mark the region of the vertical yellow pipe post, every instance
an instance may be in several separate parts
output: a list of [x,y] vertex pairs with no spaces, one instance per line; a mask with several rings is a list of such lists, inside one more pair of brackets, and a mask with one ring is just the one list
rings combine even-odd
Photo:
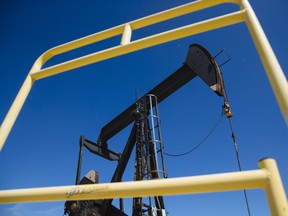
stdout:
[[266,187],[265,188],[266,194],[270,208],[271,215],[276,216],[288,216],[288,209],[287,200],[284,188],[281,179],[275,160],[270,158],[266,158],[268,159],[263,159],[259,161],[259,166],[261,169],[266,171],[268,176],[266,183]]
[[8,136],[21,109],[33,85],[33,80],[30,74],[29,73],[25,80],[11,107],[8,112],[1,126],[0,131],[0,152]]
[[277,59],[261,26],[248,0],[242,0],[242,6],[246,11],[245,15],[247,25],[257,50],[260,57],[273,90],[279,105],[283,116],[286,122],[287,127],[288,125],[288,86],[286,78]]

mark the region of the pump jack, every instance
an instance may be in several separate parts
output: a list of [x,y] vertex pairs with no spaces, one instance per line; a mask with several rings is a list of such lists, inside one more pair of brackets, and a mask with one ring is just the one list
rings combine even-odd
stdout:
[[[218,64],[212,55],[203,47],[197,44],[192,44],[189,48],[184,64],[171,75],[130,106],[115,118],[103,127],[99,135],[96,143],[89,140],[82,136],[80,138],[80,146],[76,179],[76,184],[94,184],[98,183],[98,172],[91,171],[80,181],[83,147],[85,147],[91,152],[95,154],[111,161],[119,161],[111,181],[112,182],[120,182],[135,145],[136,147],[136,153],[134,175],[134,181],[138,181],[168,177],[165,165],[163,148],[157,104],[164,100],[198,75],[217,95],[222,96],[224,95],[223,81],[220,69]],[[65,202],[65,209],[64,213],[70,216],[124,216],[123,202],[120,198],[120,209],[112,205],[112,199],[108,200],[69,201]],[[164,200],[162,196],[158,196],[154,198],[154,207],[150,198],[148,204],[143,203],[143,198],[139,197],[133,199],[132,216],[167,216],[164,204]],[[108,148],[108,140],[125,128],[133,122],[134,123],[128,139],[121,155],[116,153]],[[158,155],[160,155],[161,163],[158,162]]]

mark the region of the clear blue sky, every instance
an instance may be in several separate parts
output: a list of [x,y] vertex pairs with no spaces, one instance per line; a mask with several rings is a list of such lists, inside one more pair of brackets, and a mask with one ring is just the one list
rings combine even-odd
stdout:
[[[243,168],[244,170],[257,169],[257,161],[264,157],[272,157],[276,159],[281,173],[285,189],[288,190],[288,174],[287,167],[288,157],[287,128],[247,29],[243,23],[179,40],[88,66],[42,80],[36,82],[0,155],[0,190],[9,189],[69,185],[74,184],[78,153],[78,137],[83,134],[90,140],[96,140],[101,128],[128,106],[135,101],[135,91],[145,93],[181,66],[185,58],[189,44],[198,43],[204,46],[214,55],[224,48],[233,59],[222,68],[234,116],[233,121]],[[0,74],[0,119],[1,123],[35,60],[45,51],[58,45],[139,18],[189,2],[188,0],[166,1],[153,0],[143,1],[97,1],[87,0],[77,1],[57,0],[43,1],[16,1],[2,0],[0,4]],[[215,95],[198,77],[159,105],[163,138],[166,152],[180,153],[196,145],[203,138],[218,119],[221,111],[222,99]],[[230,130],[226,119],[201,147],[187,156],[177,158],[165,157],[169,177],[189,176],[214,173],[238,171]],[[220,216],[227,215],[242,216],[247,214],[243,192],[235,192],[165,197],[166,208],[171,215],[195,215],[200,216],[215,215]],[[287,39],[288,31],[286,23],[288,19],[287,9],[288,3],[284,0],[275,1],[269,0],[258,1],[250,0],[287,78],[288,65],[287,61],[288,51]],[[236,6],[224,5],[133,32],[132,41],[177,26],[191,23],[228,12],[237,10]],[[6,216],[63,215],[63,202],[0,205],[0,215]],[[83,174],[92,169],[99,170],[101,183],[109,182],[116,165],[85,151],[83,162]],[[120,36],[61,56],[47,62],[46,67],[79,56],[119,44]],[[264,192],[259,190],[247,191],[252,215],[270,215]],[[109,147],[115,151],[122,151],[129,132],[128,128],[109,142]],[[128,181],[133,180],[133,167],[134,157],[132,156],[123,180]],[[126,200],[125,211],[130,212],[130,201]]]

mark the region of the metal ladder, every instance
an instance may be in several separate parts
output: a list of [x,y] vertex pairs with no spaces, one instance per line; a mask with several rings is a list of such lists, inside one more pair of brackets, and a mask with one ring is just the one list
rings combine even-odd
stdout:
[[[160,121],[158,109],[157,97],[153,94],[149,94],[137,100],[135,114],[137,115],[136,126],[137,128],[136,133],[136,153],[134,175],[134,180],[138,181],[156,179],[168,177],[165,166],[164,158],[163,145],[161,134]],[[163,198],[162,196],[154,197],[155,206],[152,205],[152,200],[149,196],[149,204],[143,203],[142,197],[134,198],[133,201],[133,216],[141,216],[145,215],[152,216],[165,216],[166,214]],[[158,158],[160,158],[161,163],[159,164]]]

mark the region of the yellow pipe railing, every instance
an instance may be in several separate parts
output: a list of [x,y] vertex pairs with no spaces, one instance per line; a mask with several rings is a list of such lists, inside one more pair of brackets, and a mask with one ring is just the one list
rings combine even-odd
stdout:
[[189,25],[169,31],[141,39],[131,42],[125,42],[125,45],[121,46],[118,46],[98,52],[88,55],[69,61],[56,65],[37,71],[30,72],[31,76],[35,80],[41,79],[53,75],[83,66],[101,61],[118,56],[160,44],[200,33],[214,29],[234,24],[239,22],[243,22],[245,15],[245,11],[240,11],[201,22]]
[[[248,1],[246,0],[201,0],[190,3],[146,17],[85,37],[79,39],[50,49],[39,57],[34,64],[7,114],[0,128],[0,150],[2,149],[7,138],[30,91],[33,85],[34,81],[40,79],[66,71],[97,62],[142,49],[185,37],[245,21],[247,24],[267,74],[283,115],[288,126],[288,87],[286,78],[260,25]],[[133,30],[141,28],[180,16],[214,6],[218,5],[224,3],[232,3],[240,5],[241,11],[204,21],[179,28],[131,42],[131,35]],[[88,55],[43,69],[42,68],[46,61],[57,55],[115,36],[123,34],[120,45],[112,48]]]
[[[223,27],[244,21],[247,25],[261,59],[287,125],[288,125],[288,87],[286,78],[280,66],[256,16],[247,0],[200,0],[187,4],[140,19],[70,42],[53,48],[44,53],[37,59],[29,73],[5,118],[0,129],[0,150],[1,150],[20,111],[35,81],[49,76],[54,75],[76,68],[163,43],[211,30]],[[192,177],[134,182],[117,183],[94,185],[72,186],[0,191],[0,203],[27,202],[61,200],[102,199],[128,197],[166,195],[194,193],[215,192],[231,190],[237,190],[257,188],[261,188],[265,190],[272,215],[287,216],[287,199],[285,193],[275,161],[271,159],[267,159],[259,162],[260,170]],[[234,3],[240,6],[240,11],[196,23],[144,38],[135,41],[131,41],[132,32],[137,29],[210,7],[223,3]],[[122,35],[120,45],[115,47],[88,55],[46,68],[42,69],[43,65],[50,59],[55,56],[117,35]]]
[[33,202],[76,200],[106,199],[119,198],[126,198],[150,196],[167,195],[192,194],[200,193],[215,192],[250,189],[263,189],[265,190],[271,213],[274,216],[288,216],[288,206],[285,192],[278,170],[276,163],[274,159],[264,159],[259,162],[260,169],[258,170],[208,175],[188,177],[133,182],[113,183],[103,184],[83,185],[41,188],[23,189],[0,191],[0,203]]

